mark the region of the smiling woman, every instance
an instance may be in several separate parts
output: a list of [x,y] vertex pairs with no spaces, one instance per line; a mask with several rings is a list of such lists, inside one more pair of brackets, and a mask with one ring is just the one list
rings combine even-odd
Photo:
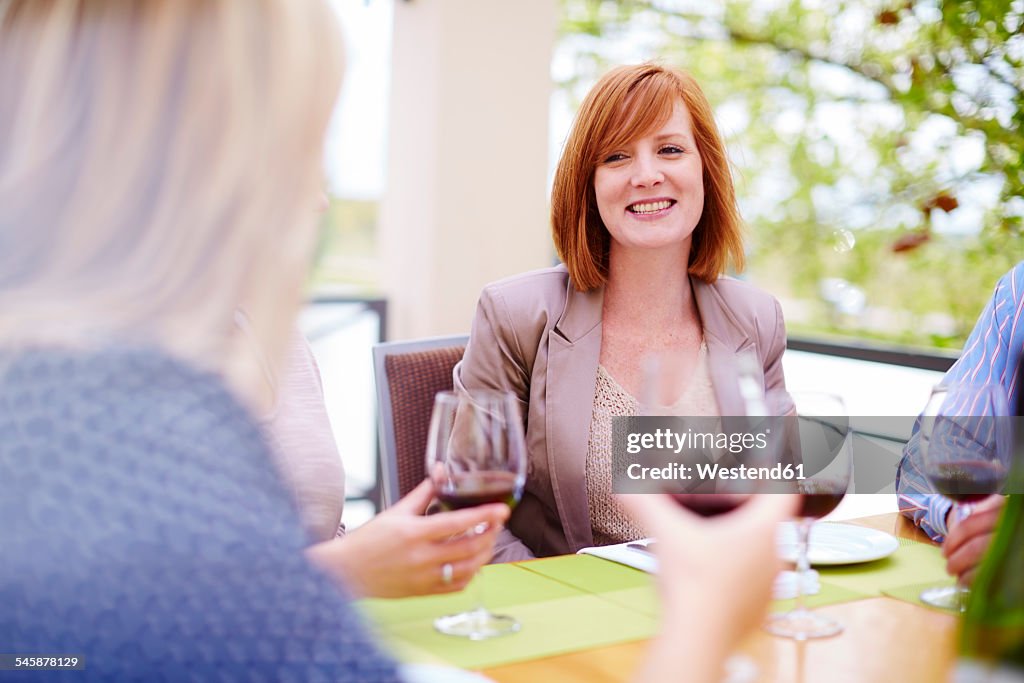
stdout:
[[698,84],[684,72],[652,64],[614,68],[598,82],[581,106],[554,178],[551,215],[554,241],[565,266],[524,274],[489,285],[482,293],[465,356],[455,371],[458,389],[492,388],[512,391],[522,400],[531,465],[525,491],[495,554],[501,561],[576,551],[581,547],[640,538],[645,531],[618,506],[611,493],[611,421],[614,416],[638,414],[645,366],[650,359],[670,353],[677,361],[679,382],[672,409],[676,415],[740,415],[746,412],[736,379],[741,358],[757,358],[752,368],[764,392],[785,390],[781,359],[785,344],[784,322],[776,299],[750,285],[721,275],[731,266],[738,270],[743,266],[742,230],[726,153],[706,99]]
[[701,156],[693,139],[691,118],[684,104],[677,103],[667,121],[657,130],[633,140],[610,152],[597,167],[594,177],[594,186],[599,215],[612,240],[611,246],[615,252],[629,252],[635,249],[663,249],[676,252],[676,263],[687,263],[693,234],[702,213],[704,199]]

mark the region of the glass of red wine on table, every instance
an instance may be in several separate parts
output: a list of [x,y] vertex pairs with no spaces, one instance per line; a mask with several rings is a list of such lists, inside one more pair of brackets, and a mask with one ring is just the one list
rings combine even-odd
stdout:
[[[458,393],[441,391],[435,398],[427,444],[426,465],[440,503],[447,511],[500,502],[514,506],[521,496],[526,474],[526,452],[522,418],[516,398],[510,393],[480,390]],[[442,633],[478,640],[517,632],[521,625],[513,617],[489,613],[479,598],[476,607],[467,612],[440,617],[434,623],[436,629]],[[475,589],[480,590],[479,577]]]
[[[987,384],[953,383],[934,387],[919,421],[919,447],[925,476],[936,492],[954,502],[951,514],[961,521],[970,516],[972,505],[1001,490],[1010,465],[1012,432],[1007,398],[1001,387]],[[920,594],[921,601],[934,606],[963,611],[969,591],[966,587],[955,585],[928,588]]]
[[796,571],[796,605],[789,612],[772,614],[765,623],[765,629],[774,635],[800,640],[833,636],[843,631],[842,624],[824,615],[808,610],[804,604],[804,590],[810,570],[808,551],[812,523],[833,511],[845,496],[852,477],[852,448],[847,411],[842,399],[832,394],[809,392],[791,392],[774,398],[788,402],[788,406],[776,406],[779,415],[788,415],[783,424],[785,433],[778,435],[781,442],[779,458],[794,466],[796,477],[784,482],[773,481],[773,490],[787,490],[800,494],[801,503],[796,520],[797,548]]

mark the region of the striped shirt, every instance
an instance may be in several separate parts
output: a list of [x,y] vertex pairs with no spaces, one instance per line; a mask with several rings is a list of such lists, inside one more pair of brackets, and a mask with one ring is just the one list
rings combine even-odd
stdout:
[[[968,382],[974,384],[997,384],[1005,390],[1009,406],[1016,406],[1019,389],[1016,383],[1017,370],[1024,344],[1024,262],[1020,262],[999,280],[993,294],[970,335],[960,357],[945,375],[943,383]],[[906,446],[897,472],[896,487],[900,511],[936,541],[942,541],[947,533],[946,518],[952,504],[948,499],[934,493],[923,472],[919,442],[920,417]]]

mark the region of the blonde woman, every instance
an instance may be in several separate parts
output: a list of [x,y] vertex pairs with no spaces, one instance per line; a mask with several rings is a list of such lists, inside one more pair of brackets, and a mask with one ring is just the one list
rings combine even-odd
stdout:
[[[265,383],[252,338],[271,360],[284,357],[314,242],[323,135],[338,91],[342,66],[335,16],[326,3],[300,0],[7,0],[0,2],[0,420],[6,429],[0,451],[1,634],[11,651],[82,653],[88,658],[80,680],[399,680],[394,663],[378,650],[333,582],[305,560],[306,538],[256,422]],[[250,316],[248,333],[233,322],[238,307]]]

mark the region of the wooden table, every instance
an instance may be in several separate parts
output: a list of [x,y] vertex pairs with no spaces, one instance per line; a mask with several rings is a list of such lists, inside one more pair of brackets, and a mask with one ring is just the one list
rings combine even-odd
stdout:
[[[781,683],[846,683],[935,682],[947,680],[953,664],[956,619],[952,616],[887,597],[876,597],[824,607],[820,611],[841,621],[845,627],[844,632],[835,637],[799,643],[759,632],[752,635],[740,650],[754,659],[760,670],[759,681],[777,681]],[[633,642],[485,669],[484,674],[502,683],[523,682],[595,683],[627,680],[638,665],[646,649],[645,642]],[[849,522],[882,530],[904,538],[927,541],[927,537],[904,518],[894,513],[858,519]]]

